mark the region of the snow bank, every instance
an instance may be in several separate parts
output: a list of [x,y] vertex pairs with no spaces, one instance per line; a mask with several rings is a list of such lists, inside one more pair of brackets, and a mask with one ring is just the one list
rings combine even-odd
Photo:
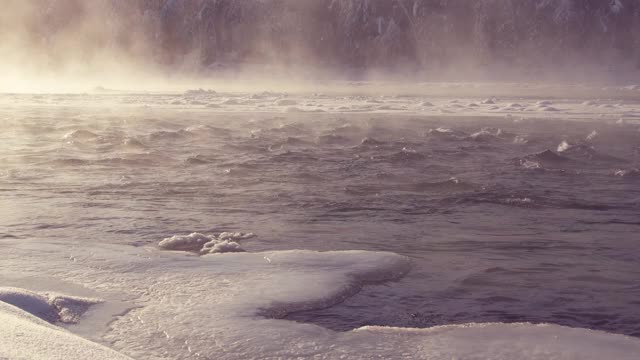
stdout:
[[[338,333],[310,324],[302,324],[278,319],[289,313],[307,309],[331,306],[358,292],[362,285],[401,278],[409,269],[410,263],[405,257],[389,253],[353,251],[319,253],[311,251],[281,251],[277,252],[231,254],[222,257],[210,255],[192,259],[185,274],[185,264],[164,263],[156,269],[163,272],[163,281],[152,288],[154,295],[163,301],[155,300],[112,325],[118,331],[118,338],[135,338],[153,348],[166,346],[174,339],[181,341],[186,335],[192,354],[216,359],[269,358],[365,359],[380,358],[433,359],[588,359],[634,359],[640,348],[640,339],[581,329],[573,329],[551,325],[513,324],[473,324],[420,329],[365,327],[350,332]],[[165,338],[143,337],[156,329],[166,331]],[[189,358],[177,352],[168,356],[175,358]],[[156,270],[149,268],[146,274],[154,274]]]
[[[191,359],[195,358],[228,359],[260,358],[369,359],[373,358],[412,359],[521,359],[525,360],[568,359],[594,360],[598,359],[635,360],[640,352],[640,339],[594,331],[550,325],[515,324],[471,324],[419,329],[368,327],[346,332],[336,332],[311,324],[305,324],[279,319],[294,311],[331,306],[358,292],[364,285],[399,279],[410,270],[410,259],[393,253],[357,251],[322,252],[298,250],[255,253],[229,253],[224,256],[206,255],[197,257],[139,247],[127,247],[104,244],[88,244],[74,249],[74,262],[65,257],[51,255],[68,253],[67,244],[31,244],[24,242],[6,249],[6,253],[0,261],[5,275],[14,277],[26,270],[30,273],[46,273],[82,287],[114,292],[136,300],[139,307],[122,314],[111,322],[104,339],[120,352],[137,359]],[[0,322],[19,324],[0,327],[0,358],[51,359],[63,358],[120,359],[124,357],[61,330],[11,305],[0,303]],[[248,234],[227,233],[209,237],[221,242],[245,239]],[[42,298],[35,298],[36,308],[46,307]],[[182,238],[187,239],[207,239],[201,234]]]
[[2,287],[0,290],[0,301],[17,307],[39,318],[52,323],[56,322],[67,323],[76,323],[79,319],[88,309],[91,306],[102,302],[101,300],[95,299],[76,297],[71,297],[53,293],[38,293],[22,289],[9,287]]
[[[19,289],[13,289],[3,288],[0,292],[2,300],[0,304],[0,342],[0,359],[27,359],[32,360],[79,359],[108,360],[131,359],[104,346],[91,342],[50,324],[46,321],[31,314],[38,313],[44,316],[52,316],[56,307],[50,303],[41,295]],[[16,303],[16,306],[8,302]]]

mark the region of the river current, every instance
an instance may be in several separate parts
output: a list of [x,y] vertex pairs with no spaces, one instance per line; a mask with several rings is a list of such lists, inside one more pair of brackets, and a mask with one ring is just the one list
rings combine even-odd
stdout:
[[[437,325],[477,322],[527,322],[566,325],[640,337],[640,169],[640,127],[637,122],[583,115],[580,120],[546,112],[544,117],[517,115],[518,106],[550,107],[537,100],[509,100],[509,113],[455,113],[457,100],[442,100],[441,113],[398,112],[396,99],[385,109],[374,99],[376,111],[309,111],[290,107],[278,112],[256,108],[227,112],[219,109],[239,104],[234,96],[210,106],[192,101],[188,106],[153,106],[158,97],[148,96],[146,105],[101,102],[91,105],[66,97],[63,105],[53,96],[30,97],[26,105],[18,95],[6,101],[0,112],[0,195],[1,211],[0,240],[119,244],[132,247],[156,246],[160,240],[177,234],[243,231],[258,235],[242,242],[242,248],[251,252],[293,249],[390,251],[411,258],[411,271],[398,281],[368,287],[334,307],[290,313],[289,320],[314,323],[335,330],[348,330],[366,325],[426,328]],[[301,106],[306,100],[273,99],[278,106]],[[463,104],[468,109],[490,106],[477,99]],[[267,94],[244,99],[260,99],[278,95]]]

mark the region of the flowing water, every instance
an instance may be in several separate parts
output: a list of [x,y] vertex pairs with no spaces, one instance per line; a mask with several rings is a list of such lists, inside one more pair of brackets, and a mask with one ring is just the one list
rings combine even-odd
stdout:
[[0,215],[0,239],[14,242],[41,241],[118,244],[133,247],[154,246],[165,237],[193,232],[250,231],[258,235],[241,243],[248,252],[295,249],[388,251],[411,257],[411,271],[398,281],[365,287],[360,293],[333,307],[290,313],[286,319],[317,324],[335,330],[348,330],[366,325],[381,325],[424,328],[438,325],[477,322],[527,322],[566,325],[640,337],[640,127],[637,123],[608,121],[587,116],[579,121],[560,117],[524,118],[500,115],[440,115],[398,112],[343,113],[299,112],[219,112],[208,108],[70,104],[64,105],[14,105],[0,110]]

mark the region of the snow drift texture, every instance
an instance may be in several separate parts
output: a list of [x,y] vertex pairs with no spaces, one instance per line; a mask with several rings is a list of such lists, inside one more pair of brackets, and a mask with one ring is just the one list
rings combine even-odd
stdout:
[[[545,69],[582,64],[610,68],[640,68],[640,2],[633,0],[318,0],[309,1],[289,0],[138,0],[134,1],[116,0],[32,0],[26,10],[23,1],[9,0],[7,7],[18,7],[31,15],[28,21],[21,20],[19,26],[31,44],[46,53],[49,63],[56,64],[64,54],[70,38],[83,40],[82,55],[86,60],[105,49],[114,49],[164,65],[189,64],[199,68],[235,67],[253,64],[305,65],[325,69],[381,69],[397,71],[437,71],[451,67],[476,69],[507,65],[522,69]],[[16,27],[10,20],[3,25]]]

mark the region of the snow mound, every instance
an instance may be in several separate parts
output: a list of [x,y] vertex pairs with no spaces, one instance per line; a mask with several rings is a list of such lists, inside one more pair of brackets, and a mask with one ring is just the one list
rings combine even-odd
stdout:
[[[151,252],[142,248],[131,248],[124,252],[119,246],[105,245],[77,249],[78,262],[33,252],[32,244],[22,244],[26,248],[7,249],[13,262],[3,261],[3,274],[22,270],[37,271],[54,270],[72,284],[108,289],[139,300],[141,306],[124,313],[110,324],[104,340],[128,355],[140,359],[215,359],[228,360],[261,358],[368,359],[377,358],[400,359],[453,359],[594,360],[598,359],[635,360],[640,350],[640,339],[584,329],[575,329],[552,325],[514,324],[474,324],[443,326],[426,329],[367,327],[345,332],[337,332],[315,325],[282,320],[286,313],[334,305],[357,293],[364,285],[399,279],[411,269],[410,258],[392,253],[357,251],[320,252],[297,250],[195,257],[173,252]],[[0,302],[0,359],[125,359],[122,355],[66,332],[11,305]],[[216,239],[241,239],[249,234],[217,234]],[[63,251],[67,245],[51,244]],[[94,255],[99,249],[100,257]]]
[[229,232],[224,232],[218,235],[207,235],[195,232],[188,235],[176,235],[164,239],[159,243],[159,247],[164,250],[181,251],[196,252],[202,254],[226,253],[231,252],[244,252],[238,241],[251,238],[255,236],[253,233]]
[[18,288],[4,287],[0,289],[0,301],[17,307],[39,318],[51,323],[57,322],[70,324],[77,323],[81,317],[91,306],[102,302],[101,300],[95,299],[65,296],[53,293],[38,293]]
[[[64,330],[56,327],[20,308],[4,301],[0,301],[0,354],[0,359],[60,360],[65,359],[119,360],[131,359],[108,348],[84,339]],[[15,301],[31,310],[45,310],[43,299],[21,289],[2,289],[3,299]]]
[[384,342],[400,343],[404,346],[413,345],[406,358],[421,359],[524,359],[535,360],[558,359],[605,359],[632,360],[637,354],[639,343],[637,339],[584,329],[570,328],[547,324],[536,325],[527,323],[506,324],[502,323],[487,323],[483,324],[448,325],[425,329],[397,328],[371,326],[363,327],[353,331],[363,341],[374,339]]

